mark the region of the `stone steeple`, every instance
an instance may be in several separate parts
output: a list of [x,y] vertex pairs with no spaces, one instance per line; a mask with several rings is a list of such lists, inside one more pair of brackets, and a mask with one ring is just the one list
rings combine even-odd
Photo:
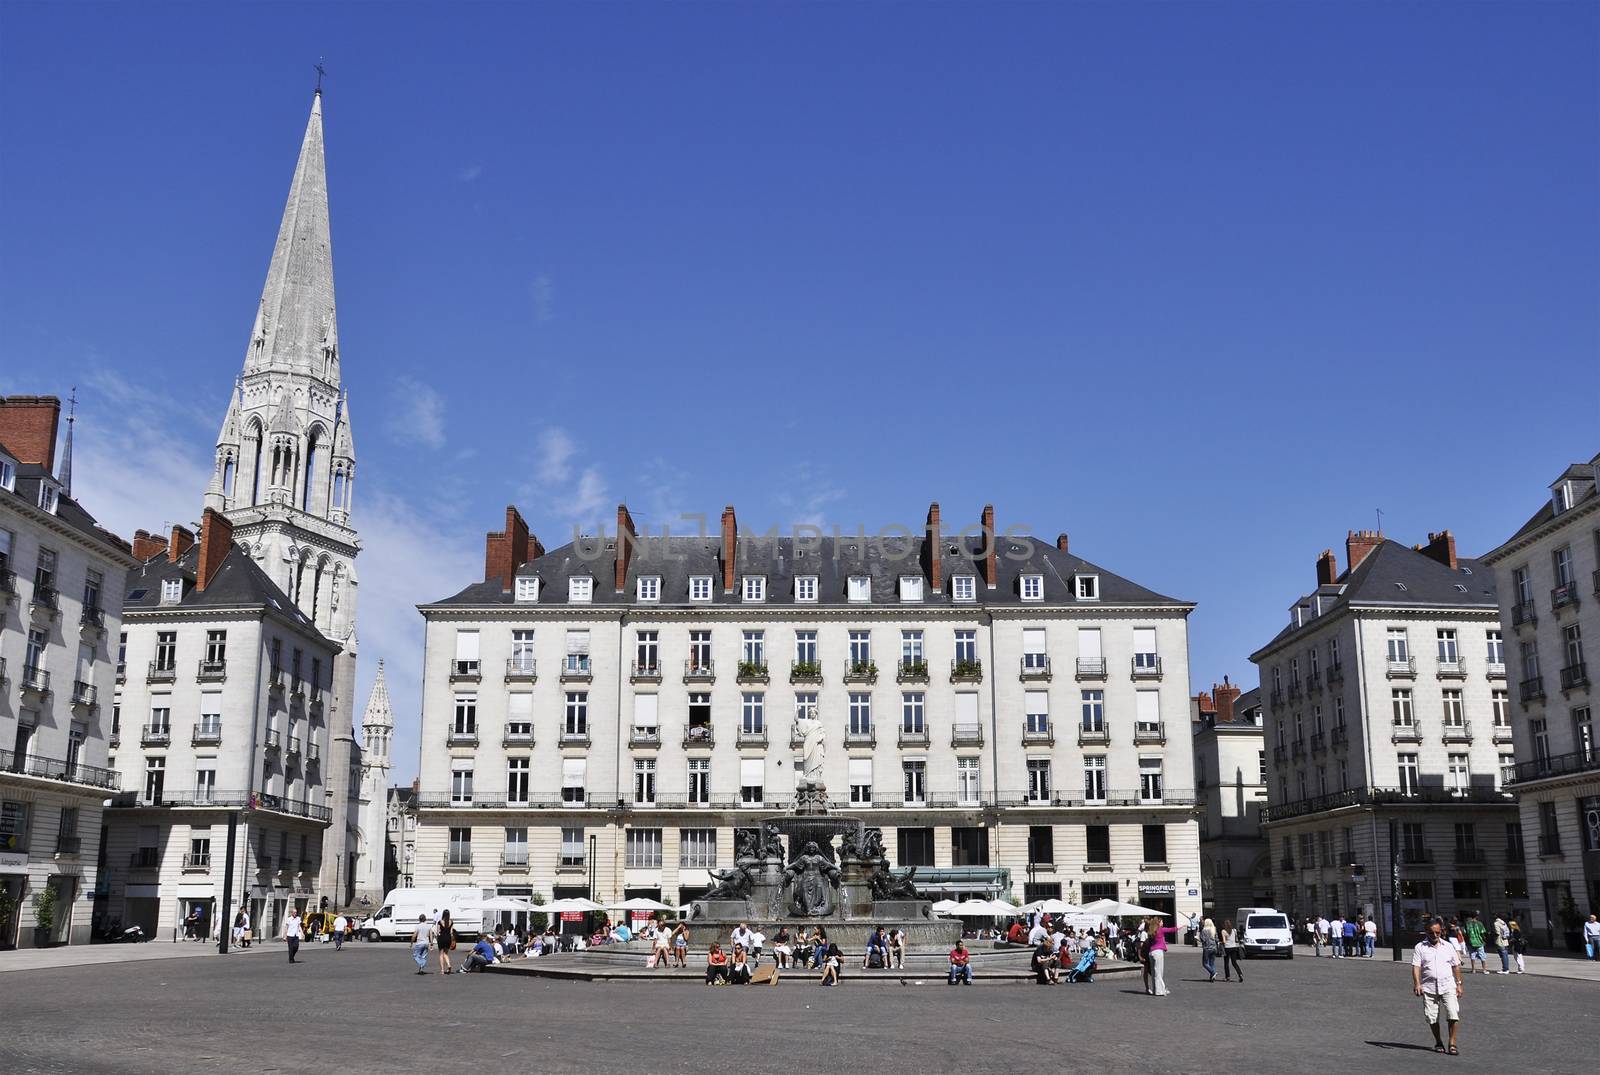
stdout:
[[364,744],[364,760],[367,764],[387,770],[390,766],[390,745],[394,724],[391,706],[385,678],[384,663],[380,658],[362,722],[362,729]]

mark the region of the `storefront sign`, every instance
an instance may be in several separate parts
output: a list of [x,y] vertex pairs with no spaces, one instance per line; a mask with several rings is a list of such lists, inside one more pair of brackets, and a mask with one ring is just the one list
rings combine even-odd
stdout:
[[583,918],[582,912],[575,912],[567,911],[560,914],[561,921],[566,922],[580,922]]
[[1187,897],[1196,897],[1200,895],[1200,890],[1193,888],[1187,889]]
[[0,852],[0,873],[11,873],[18,874],[27,872],[28,864],[28,855],[24,852]]
[[1147,882],[1138,884],[1138,889],[1141,896],[1150,896],[1175,895],[1176,888],[1174,882]]

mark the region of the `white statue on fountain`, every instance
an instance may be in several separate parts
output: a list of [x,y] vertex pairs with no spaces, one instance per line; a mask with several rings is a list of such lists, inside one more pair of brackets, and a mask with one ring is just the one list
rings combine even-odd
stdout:
[[818,718],[816,705],[807,706],[804,716],[797,718],[794,726],[801,737],[803,754],[802,773],[804,786],[822,787],[825,752],[825,741],[822,721]]

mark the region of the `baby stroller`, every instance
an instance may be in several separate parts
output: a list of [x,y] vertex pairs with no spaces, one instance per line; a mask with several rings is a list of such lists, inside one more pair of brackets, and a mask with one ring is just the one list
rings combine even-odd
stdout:
[[1091,982],[1096,958],[1095,948],[1090,944],[1084,951],[1076,965],[1067,972],[1066,980],[1071,984],[1079,981]]

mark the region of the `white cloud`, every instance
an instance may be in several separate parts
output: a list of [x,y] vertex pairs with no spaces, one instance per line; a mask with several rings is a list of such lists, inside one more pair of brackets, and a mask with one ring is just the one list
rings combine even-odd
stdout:
[[470,183],[475,181],[482,175],[484,170],[482,166],[477,164],[466,165],[457,171],[457,179],[464,183]]
[[775,503],[789,514],[787,525],[823,526],[826,522],[824,510],[830,504],[845,498],[845,490],[833,484],[820,475],[808,464],[802,464],[794,468],[791,478],[784,486],[789,490],[776,496]]
[[547,485],[564,483],[570,475],[570,463],[577,450],[577,446],[566,432],[559,427],[549,427],[539,437],[536,471],[539,481]]
[[445,399],[435,389],[411,377],[403,376],[397,379],[391,393],[389,416],[385,424],[386,431],[397,442],[408,444],[416,440],[432,450],[440,450],[446,442],[444,424]]
[[603,512],[610,502],[608,486],[598,468],[590,466],[584,469],[575,486],[565,498],[558,502],[558,509],[567,520],[582,525],[604,520]]

